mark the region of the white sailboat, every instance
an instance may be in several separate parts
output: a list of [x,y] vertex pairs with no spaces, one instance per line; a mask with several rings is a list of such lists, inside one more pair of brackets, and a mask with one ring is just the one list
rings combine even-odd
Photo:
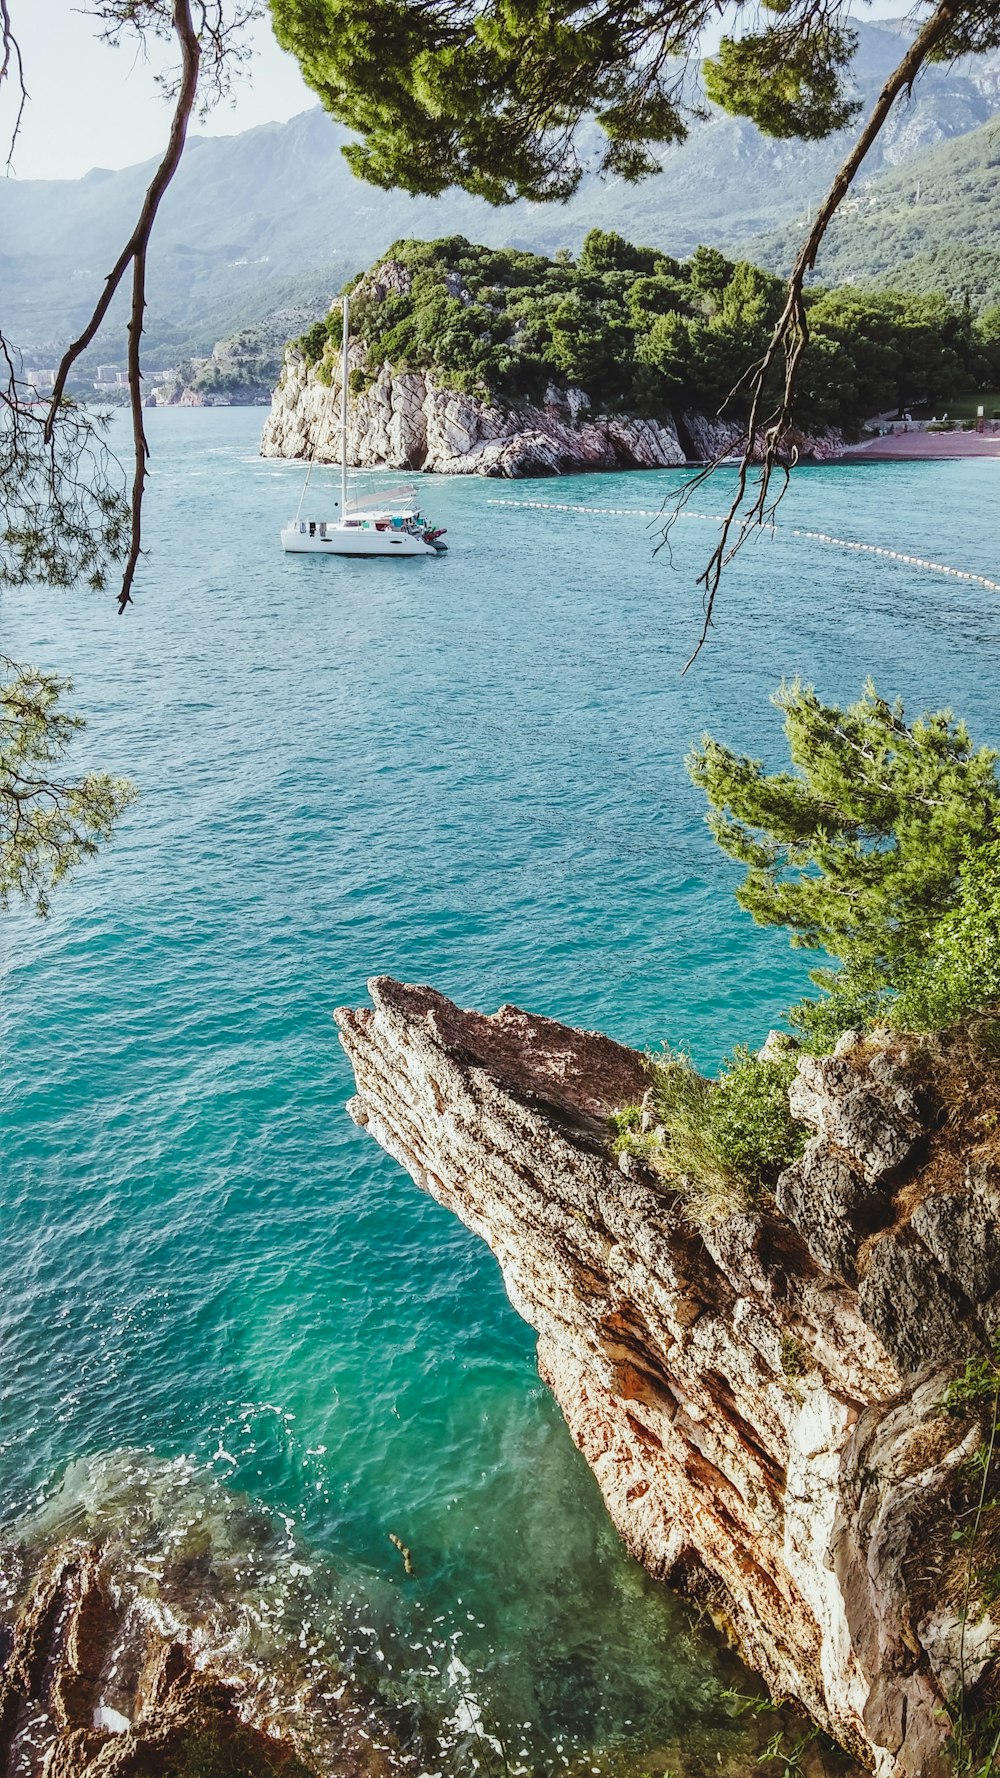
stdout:
[[316,451],[309,465],[296,517],[280,531],[281,547],[287,552],[363,557],[408,556],[434,556],[447,550],[443,530],[434,527],[422,515],[412,489],[374,496],[365,501],[349,502],[347,462],[349,297],[343,296],[341,411],[341,494],[338,517],[321,519],[301,517]]

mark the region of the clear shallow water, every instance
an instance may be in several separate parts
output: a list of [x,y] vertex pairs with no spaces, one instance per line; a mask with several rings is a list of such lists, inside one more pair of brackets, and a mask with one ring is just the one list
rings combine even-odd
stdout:
[[[777,762],[781,733],[766,700],[783,675],[800,672],[832,698],[855,696],[866,673],[914,709],[951,702],[984,740],[1000,741],[998,596],[788,537],[793,524],[831,531],[996,574],[997,463],[858,465],[797,473],[775,539],[747,551],[725,582],[712,647],[682,680],[700,610],[693,584],[713,531],[695,520],[674,531],[674,570],[653,563],[643,521],[499,510],[502,496],[650,507],[681,477],[672,473],[511,486],[437,480],[423,491],[453,546],[444,560],[391,566],[282,557],[276,531],[297,502],[301,471],[255,458],[259,411],[153,412],[149,556],[136,609],[118,621],[109,598],[6,593],[0,606],[4,652],[74,674],[89,763],[130,773],[143,790],[115,845],[60,893],[47,925],[16,916],[3,933],[4,1140],[0,1194],[5,1264],[0,1286],[0,1514],[10,1518],[50,1488],[68,1459],[134,1444],[209,1465],[219,1479],[292,1516],[308,1545],[332,1558],[382,1636],[437,1618],[502,1726],[528,1721],[569,1745],[661,1745],[723,1730],[715,1661],[674,1602],[622,1556],[591,1480],[533,1370],[532,1335],[507,1306],[491,1257],[414,1187],[343,1114],[352,1083],[329,1014],[379,971],[426,981],[487,1010],[506,998],[642,1045],[670,1037],[709,1066],[736,1040],[757,1041],[801,987],[805,967],[779,936],[755,931],[731,900],[735,872],[714,852],[681,759],[704,727]],[[406,1582],[389,1531],[412,1547],[417,1574]]]

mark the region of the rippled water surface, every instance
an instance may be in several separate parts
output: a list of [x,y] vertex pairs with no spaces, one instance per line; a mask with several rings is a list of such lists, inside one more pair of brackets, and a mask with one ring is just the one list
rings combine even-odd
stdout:
[[[652,507],[682,478],[672,473],[502,487],[472,480],[428,483],[425,503],[450,532],[447,558],[396,564],[282,557],[276,532],[298,499],[300,471],[256,459],[259,412],[153,412],[148,559],[135,609],[120,621],[108,596],[5,593],[1,609],[4,652],[73,674],[89,763],[129,773],[143,791],[113,847],[60,892],[47,924],[15,915],[5,928],[0,1419],[0,1508],[13,1517],[54,1485],[67,1461],[127,1445],[188,1458],[289,1517],[312,1548],[331,1557],[379,1636],[435,1620],[505,1730],[524,1721],[565,1745],[667,1745],[724,1721],[715,1658],[675,1603],[622,1555],[588,1473],[533,1370],[532,1335],[508,1307],[491,1257],[352,1126],[343,1110],[352,1082],[329,1015],[379,971],[426,981],[487,1010],[506,998],[645,1046],[670,1037],[710,1065],[736,1040],[758,1041],[802,983],[804,967],[779,936],[756,931],[732,903],[733,871],[713,849],[681,760],[704,727],[777,763],[782,746],[767,694],[798,671],[835,699],[855,695],[867,671],[912,708],[953,703],[981,738],[999,741],[1000,601],[989,592],[792,538],[795,524],[887,545],[996,575],[997,462],[856,466],[798,472],[776,538],[748,550],[726,580],[711,648],[682,679],[700,615],[694,581],[713,527],[689,518],[654,564],[644,521],[497,508],[504,496]],[[417,1574],[406,1580],[389,1531],[412,1548]]]

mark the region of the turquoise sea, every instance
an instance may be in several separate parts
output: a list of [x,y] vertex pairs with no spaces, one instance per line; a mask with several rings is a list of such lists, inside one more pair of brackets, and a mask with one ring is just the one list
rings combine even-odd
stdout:
[[[779,762],[781,731],[767,698],[784,675],[802,674],[835,700],[856,695],[867,672],[912,709],[953,704],[982,739],[999,742],[1000,595],[790,536],[795,525],[866,540],[995,575],[1000,462],[851,466],[797,471],[774,537],[747,549],[725,579],[711,646],[682,678],[701,615],[695,577],[714,536],[711,522],[685,519],[655,563],[645,520],[499,508],[497,498],[656,508],[677,472],[512,485],[435,478],[421,492],[452,546],[444,559],[390,564],[283,557],[276,534],[298,499],[301,471],[256,458],[260,411],[153,412],[147,558],[135,607],[119,620],[110,596],[5,592],[0,607],[4,653],[70,673],[88,726],[80,758],[133,776],[142,793],[113,846],[58,894],[46,924],[16,913],[3,930],[2,1276],[0,1280],[0,1518],[9,1522],[52,1492],[69,1461],[136,1447],[192,1463],[280,1515],[337,1575],[344,1615],[407,1683],[446,1698],[455,1673],[516,1746],[643,1750],[734,1738],[713,1646],[622,1553],[590,1477],[534,1371],[532,1335],[507,1304],[492,1258],[346,1119],[351,1080],[330,1015],[379,971],[427,981],[484,1010],[508,999],[641,1045],[682,1041],[709,1067],[738,1039],[756,1044],[802,986],[806,965],[778,935],[757,931],[733,904],[734,870],[714,850],[681,762],[704,728]],[[390,1531],[412,1548],[416,1574],[406,1579]],[[718,509],[727,471],[698,507]]]

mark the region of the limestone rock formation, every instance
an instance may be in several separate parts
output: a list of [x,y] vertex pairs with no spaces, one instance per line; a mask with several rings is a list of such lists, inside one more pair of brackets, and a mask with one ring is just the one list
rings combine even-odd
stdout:
[[888,1045],[846,1042],[832,1059],[804,1059],[792,1092],[796,1113],[815,1130],[802,1161],[783,1175],[774,1200],[696,1228],[665,1180],[609,1152],[606,1118],[615,1107],[641,1099],[647,1083],[643,1058],[606,1038],[504,1006],[493,1017],[461,1010],[435,991],[380,979],[371,984],[373,1008],[337,1013],[358,1086],[350,1113],[436,1198],[493,1248],[513,1306],[538,1330],[538,1360],[628,1548],[655,1575],[687,1588],[727,1627],[775,1693],[792,1697],[880,1778],[945,1778],[946,1706],[963,1665],[967,1691],[996,1679],[997,1626],[974,1599],[962,1633],[966,1567],[950,1538],[956,1513],[968,1504],[970,1458],[985,1434],[981,1421],[942,1413],[944,1387],[1000,1323],[1000,1200],[988,1167],[938,1165],[935,1122]]
[[[350,402],[348,440],[349,458],[354,467],[381,467],[514,478],[588,469],[652,468],[684,464],[685,456],[672,422],[616,415],[590,416],[583,391],[549,389],[543,406],[523,405],[506,410],[477,397],[447,389],[428,372],[395,373],[384,363],[372,384]],[[338,370],[331,387],[319,381],[315,368],[290,348],[263,432],[261,451],[263,456],[339,460],[340,395]]]
[[[349,401],[348,459],[355,468],[380,467],[505,478],[521,478],[587,470],[654,469],[714,458],[742,444],[739,425],[688,412],[677,420],[667,413],[658,418],[593,413],[590,398],[584,389],[549,387],[542,402],[507,405],[447,388],[430,371],[396,372],[384,362],[371,383]],[[288,348],[261,441],[262,456],[339,461],[341,400],[339,359],[323,374],[293,346]],[[403,263],[389,258],[365,274],[364,292],[379,301],[392,292],[408,292],[412,273]],[[815,458],[838,454],[846,441],[832,431],[795,439],[798,455]],[[354,339],[350,345],[349,369],[361,369],[366,357],[363,343]],[[449,292],[461,300],[467,294],[458,273],[445,277]]]

